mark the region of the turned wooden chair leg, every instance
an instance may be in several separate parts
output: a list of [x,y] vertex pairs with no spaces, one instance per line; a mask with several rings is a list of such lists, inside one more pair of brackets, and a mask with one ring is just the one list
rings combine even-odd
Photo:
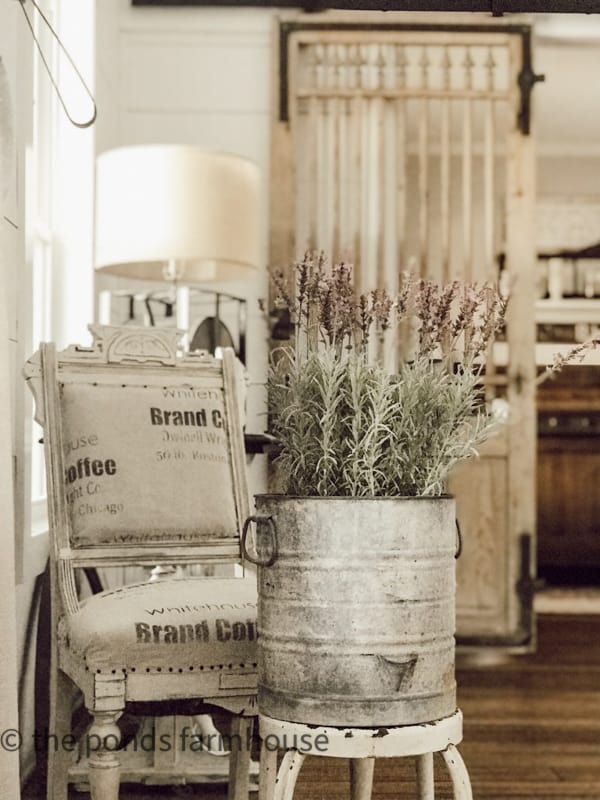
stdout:
[[375,762],[375,758],[363,758],[359,759],[350,759],[350,772],[351,800],[371,800]]
[[472,792],[469,775],[463,760],[459,752],[455,746],[451,744],[442,754],[452,781],[455,800],[473,800]]
[[50,711],[47,762],[47,800],[68,800],[68,770],[74,759],[73,754],[64,744],[72,733],[71,729],[74,691],[74,686],[68,677],[60,670],[52,670],[50,680]]
[[117,750],[121,737],[120,730],[116,723],[122,712],[121,709],[105,711],[92,710],[93,722],[86,736],[86,747],[89,752],[88,770],[91,800],[118,800],[119,792],[119,779],[120,765]]
[[260,760],[258,800],[274,800],[277,775],[277,747],[267,747],[263,741],[261,745]]
[[233,717],[231,733],[231,746],[229,772],[229,779],[227,800],[248,800],[249,790],[249,775],[254,717],[237,716]]
[[275,800],[293,800],[294,791],[299,772],[304,761],[305,755],[295,750],[291,750],[286,752],[278,772],[275,791]]
[[416,757],[417,786],[417,795],[419,800],[434,800],[434,776],[433,753],[427,753]]

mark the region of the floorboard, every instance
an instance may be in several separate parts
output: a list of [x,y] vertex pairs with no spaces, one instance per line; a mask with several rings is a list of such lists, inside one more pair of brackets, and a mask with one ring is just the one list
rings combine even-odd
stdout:
[[[493,666],[458,669],[459,704],[465,715],[465,736],[460,749],[471,775],[475,800],[600,800],[600,616],[559,616],[545,615],[538,618],[538,652],[528,656],[514,656]],[[297,800],[347,800],[349,793],[348,768],[342,760],[312,757],[307,759],[300,775],[295,796]],[[415,797],[414,766],[410,759],[379,760],[376,766],[373,800]],[[122,787],[121,800],[166,800],[182,797],[222,800],[227,794],[219,787],[143,787],[129,785]],[[442,764],[436,762],[436,799],[452,798],[451,788]],[[24,800],[39,800],[33,785],[24,796]],[[86,800],[86,795],[73,792],[72,800]]]

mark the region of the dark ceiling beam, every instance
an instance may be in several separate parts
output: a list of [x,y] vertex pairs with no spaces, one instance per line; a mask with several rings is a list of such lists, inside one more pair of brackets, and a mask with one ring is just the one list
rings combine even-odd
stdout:
[[392,11],[471,12],[487,12],[497,17],[505,13],[600,13],[600,0],[370,0],[355,1],[351,0],[309,0],[302,3],[297,0],[282,0],[275,2],[256,0],[216,0],[131,0],[133,6],[205,6],[214,5],[234,7],[249,6],[297,8],[313,12],[331,9]]

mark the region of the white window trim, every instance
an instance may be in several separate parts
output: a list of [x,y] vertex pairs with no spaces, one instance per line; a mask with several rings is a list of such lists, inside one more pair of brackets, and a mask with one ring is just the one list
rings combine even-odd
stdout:
[[[60,349],[73,341],[84,341],[87,324],[93,320],[93,276],[92,253],[93,229],[94,131],[73,128],[60,106],[58,98],[36,48],[34,48],[34,104],[33,147],[29,157],[27,233],[29,254],[28,259],[32,273],[30,319],[24,320],[31,337],[31,350],[36,350],[41,341],[54,341]],[[93,0],[44,0],[43,10],[74,60],[89,86],[93,86],[95,21]],[[88,111],[89,99],[74,79],[72,69],[39,15],[34,14],[34,28],[51,70],[65,94],[65,100],[75,118],[83,118]],[[30,535],[35,537],[48,531],[46,487],[43,449],[38,443],[44,431],[33,421],[30,433]],[[81,103],[84,111],[74,106]]]

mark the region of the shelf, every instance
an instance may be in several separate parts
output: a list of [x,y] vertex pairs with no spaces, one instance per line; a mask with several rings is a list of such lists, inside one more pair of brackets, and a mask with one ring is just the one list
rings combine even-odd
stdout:
[[583,323],[600,324],[600,297],[595,299],[579,298],[566,298],[558,300],[545,299],[536,301],[535,312],[536,323],[547,324],[574,324]]

